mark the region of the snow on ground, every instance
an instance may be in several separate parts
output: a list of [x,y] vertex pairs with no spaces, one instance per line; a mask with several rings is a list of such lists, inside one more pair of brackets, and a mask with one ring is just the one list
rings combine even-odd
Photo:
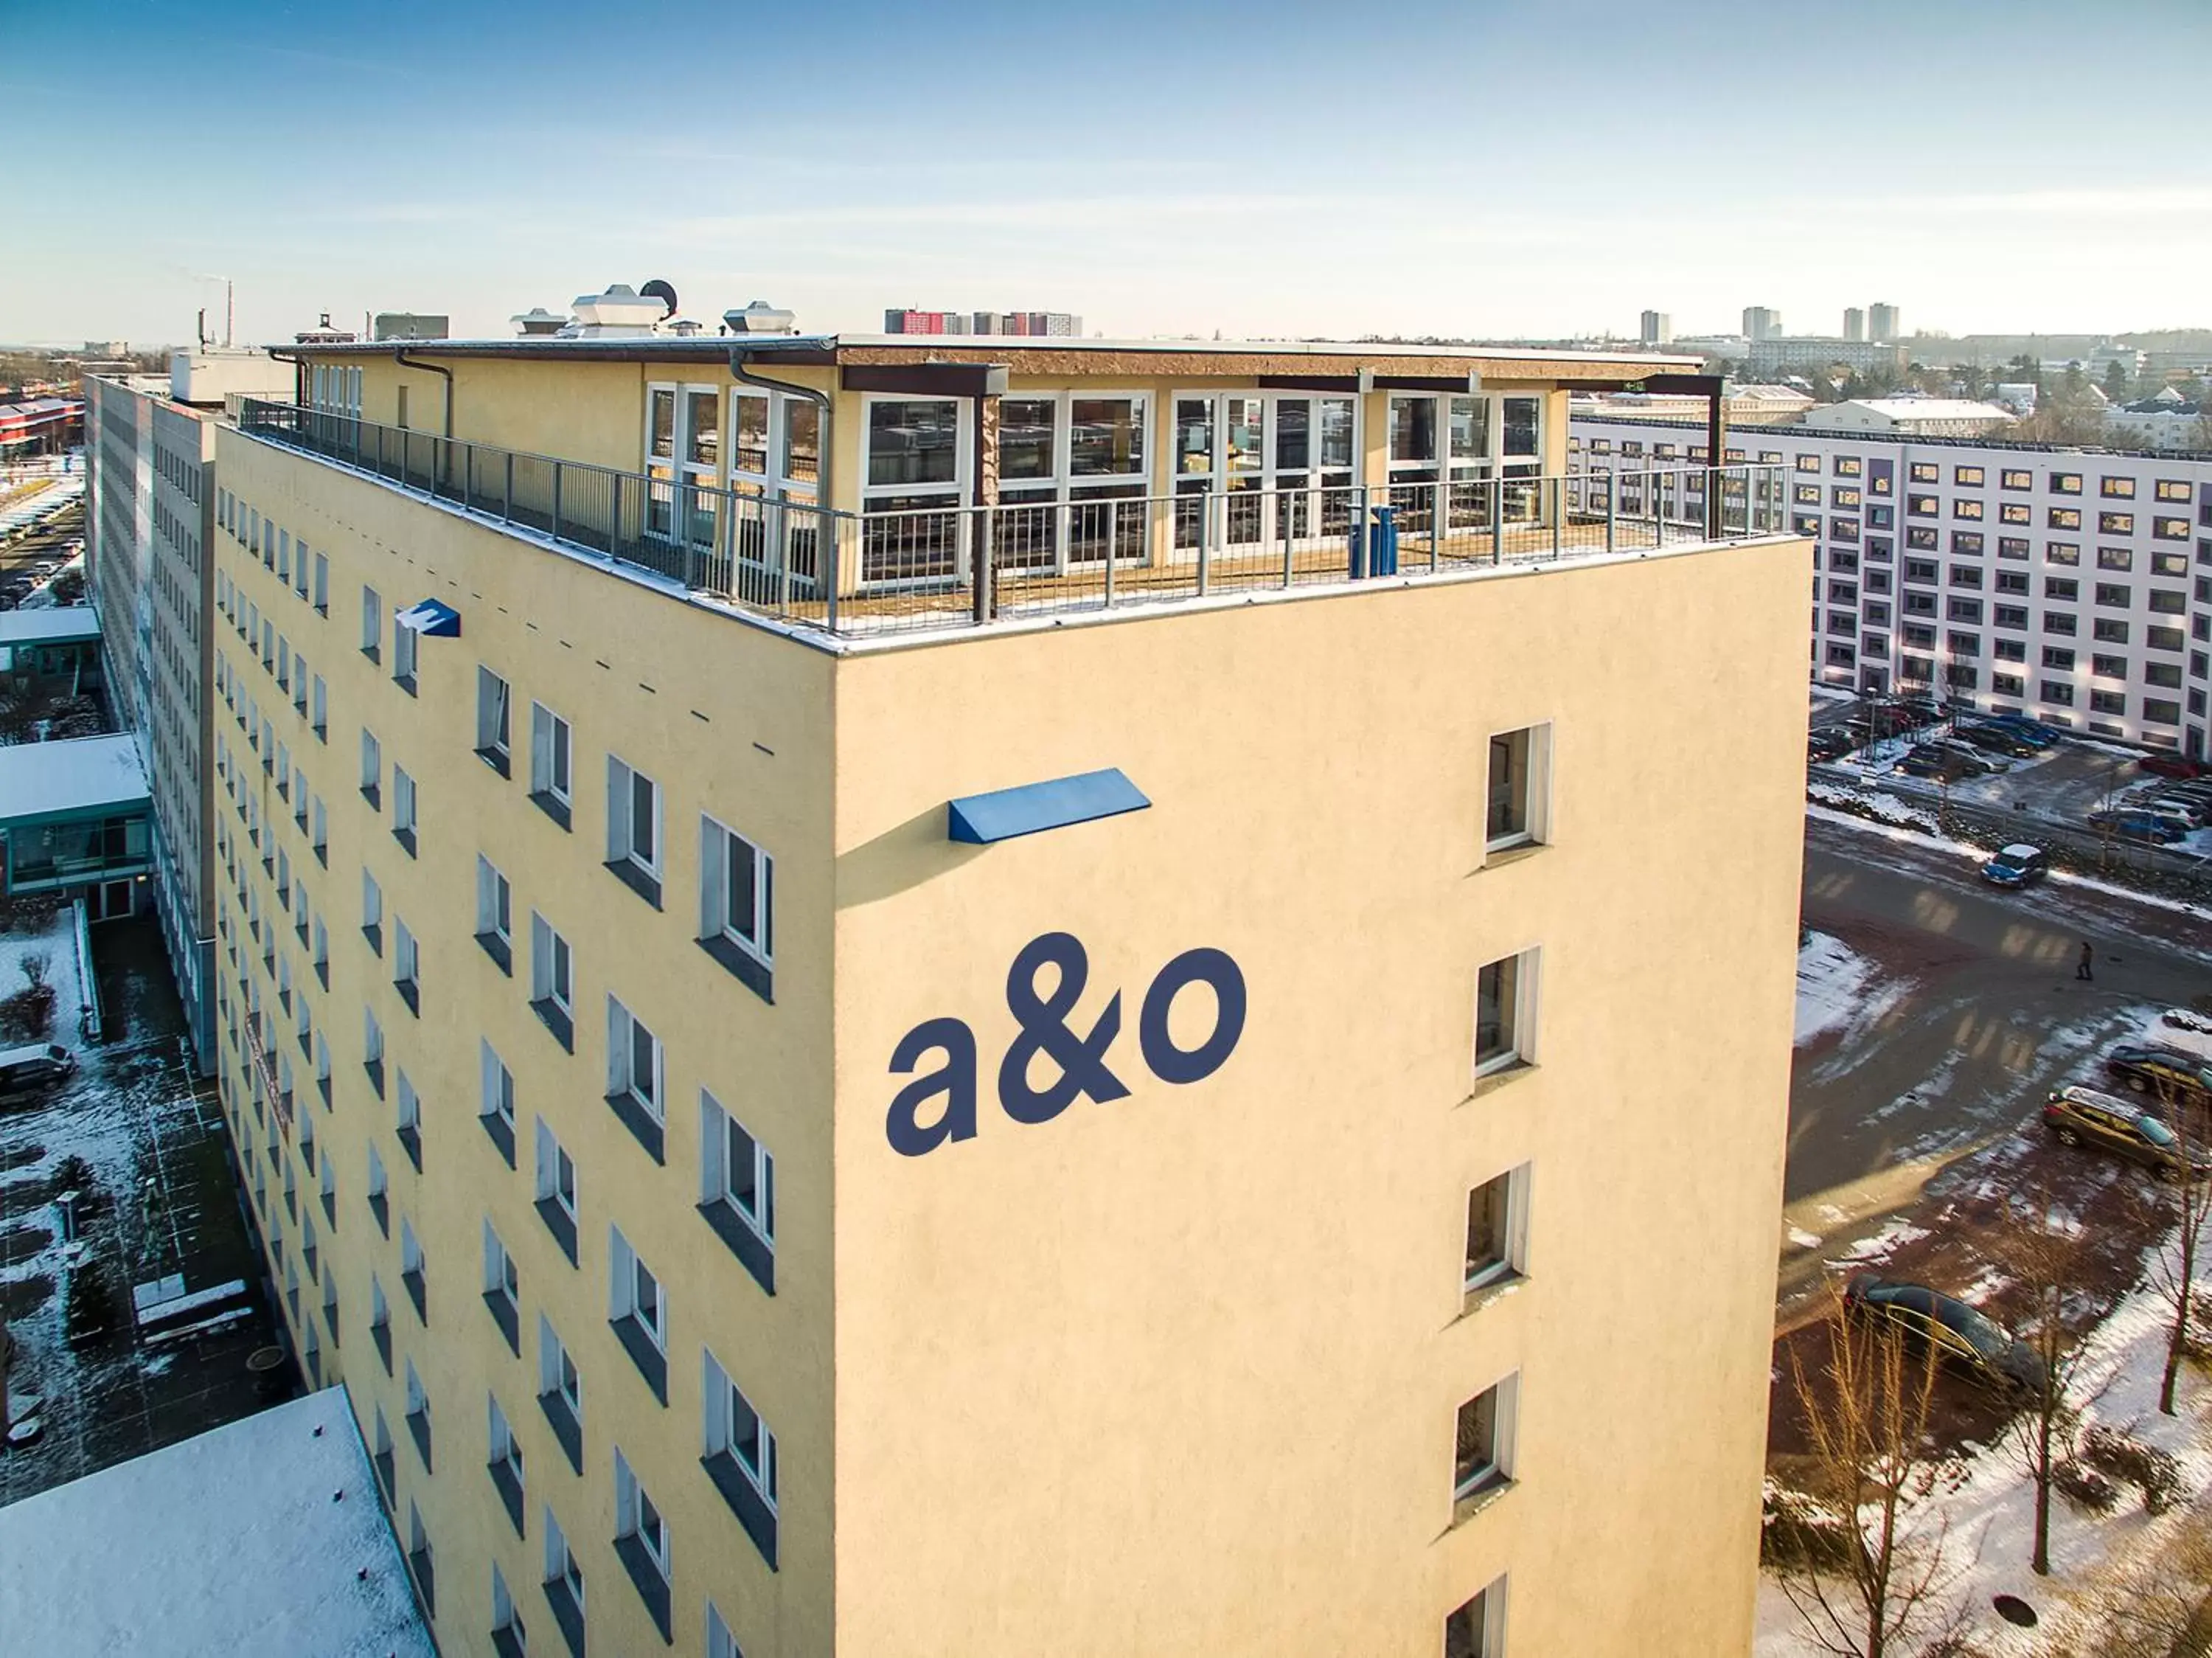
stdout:
[[22,968],[24,959],[42,953],[48,958],[46,982],[56,987],[58,1004],[74,1006],[77,978],[77,962],[73,910],[64,905],[42,931],[29,933],[0,933],[0,998],[11,995],[27,987]]
[[9,1649],[63,1658],[157,1648],[174,1658],[223,1658],[247,1653],[313,1653],[335,1658],[429,1658],[436,1651],[416,1606],[393,1533],[378,1503],[370,1462],[342,1388],[332,1388],[190,1438],[0,1509],[0,1606],[9,1606]]
[[[2006,1448],[1990,1446],[1949,1467],[1930,1496],[1915,1507],[1910,1523],[1917,1535],[1943,1534],[1946,1601],[1966,1610],[1969,1630],[1988,1658],[2028,1658],[2056,1650],[2069,1628],[2087,1621],[2072,1600],[2110,1577],[2112,1570],[2156,1547],[2186,1518],[2186,1501],[2160,1518],[2146,1516],[2132,1488],[2107,1515],[2090,1514],[2054,1494],[2051,1529],[2051,1577],[2038,1578],[2031,1570],[2033,1486]],[[2177,1417],[2162,1417],[2155,1409],[2170,1308],[2156,1289],[2144,1287],[2125,1298],[2086,1341],[2071,1389],[2086,1425],[2115,1429],[2174,1454],[2180,1465],[2184,1491],[2200,1496],[2212,1482],[2212,1436],[2204,1418],[2212,1394],[2202,1375],[2185,1368]],[[1758,1658],[1811,1658],[1819,1652],[1771,1572],[1762,1572],[1759,1606]],[[1991,1598],[1999,1594],[2016,1594],[2038,1609],[2043,1623],[2033,1633],[2006,1624],[1991,1610]]]
[[1908,987],[1902,983],[1881,984],[1878,968],[1834,936],[1815,931],[1798,955],[1795,1045],[1801,1047],[1828,1032],[1872,1021],[1894,1004]]
[[1856,805],[1869,811],[1886,824],[1933,832],[1937,826],[1932,816],[1887,791],[1842,787],[1816,781],[1808,783],[1807,798],[1832,807],[1844,804]]

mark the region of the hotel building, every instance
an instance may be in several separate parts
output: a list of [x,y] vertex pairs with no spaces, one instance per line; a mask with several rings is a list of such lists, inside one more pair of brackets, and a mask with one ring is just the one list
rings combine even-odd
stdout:
[[1354,347],[773,336],[307,346],[301,407],[251,405],[220,433],[214,585],[223,1096],[293,1338],[313,1378],[345,1382],[442,1650],[774,1658],[1738,1655],[1749,1652],[1790,1038],[1802,817],[1803,540],[1790,532],[1772,466],[1726,468],[1693,518],[1564,476],[1570,388],[1649,372],[1652,359]]
[[[1991,441],[1770,426],[1741,435],[1725,458],[1784,468],[1791,528],[1815,543],[1810,582],[1811,674],[1817,682],[1880,693],[1946,686],[1975,708],[2016,711],[2095,735],[2208,758],[2208,655],[2212,655],[2212,456],[2093,451]],[[1705,465],[1702,428],[1577,417],[1568,447],[1577,471],[1645,477],[1654,466]]]

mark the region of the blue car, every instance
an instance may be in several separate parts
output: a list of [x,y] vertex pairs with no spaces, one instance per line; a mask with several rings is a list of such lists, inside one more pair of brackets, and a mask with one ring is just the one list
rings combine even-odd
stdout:
[[2039,747],[2048,747],[2059,741],[2064,734],[2057,728],[2022,715],[2001,713],[1985,716],[1981,722],[1987,725],[2002,726],[2017,733]]
[[2042,880],[2047,873],[2047,862],[2042,849],[2024,843],[2005,845],[1983,866],[1980,875],[1986,882],[2004,888],[2024,888]]
[[2166,845],[2184,838],[2189,832],[2188,827],[2170,818],[2146,812],[2112,811],[2091,813],[2087,820],[2093,827],[2108,831],[2118,838],[2154,845]]

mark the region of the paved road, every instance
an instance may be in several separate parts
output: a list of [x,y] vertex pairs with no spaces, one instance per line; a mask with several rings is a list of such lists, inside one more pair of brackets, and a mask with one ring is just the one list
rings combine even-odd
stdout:
[[[2052,881],[2028,894],[2005,894],[1979,885],[1971,860],[1817,820],[1808,823],[1803,900],[1806,925],[1841,940],[1879,968],[1869,997],[1880,1015],[1800,1049],[1793,1082],[1785,1198],[1783,1289],[1785,1299],[1816,1276],[1821,1263],[1912,1204],[1926,1181],[1960,1154],[2016,1130],[2050,1088],[2093,1070],[2097,1054],[2136,1027],[2146,1010],[2185,1003],[2212,989],[2212,919]],[[2084,937],[2097,949],[2096,982],[2080,984],[2071,976]]]

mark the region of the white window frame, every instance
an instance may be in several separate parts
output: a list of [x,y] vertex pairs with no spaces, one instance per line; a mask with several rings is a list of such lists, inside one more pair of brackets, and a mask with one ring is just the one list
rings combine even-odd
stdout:
[[[773,967],[774,858],[759,844],[708,814],[702,814],[701,887],[702,890],[701,936],[721,936],[767,966]],[[751,923],[755,936],[749,938],[732,925],[728,860],[733,845],[744,848],[751,854],[753,901]]]
[[[775,1246],[775,1158],[763,1143],[705,1089],[701,1090],[702,1202],[723,1204],[772,1250]],[[732,1178],[734,1160],[744,1162],[754,1198],[750,1205],[740,1198]],[[750,1154],[732,1147],[731,1141],[733,1131],[750,1143]]]
[[532,756],[531,793],[543,794],[565,806],[572,806],[574,747],[573,729],[567,720],[540,702],[532,702]]
[[631,1320],[653,1344],[665,1357],[667,1352],[668,1299],[665,1284],[647,1265],[617,1227],[610,1225],[610,1320]]
[[514,1258],[499,1236],[488,1216],[482,1219],[483,1271],[482,1289],[484,1295],[502,1297],[518,1319],[520,1315],[519,1290],[519,1271]]
[[[710,548],[716,545],[719,531],[719,494],[725,446],[722,391],[720,383],[654,381],[647,384],[641,454],[648,481],[644,533],[659,539]],[[694,459],[696,404],[703,399],[714,420],[714,459],[704,462]],[[671,452],[665,456],[656,454],[653,446],[654,405],[664,395],[671,399]],[[689,512],[678,503],[688,500]]]
[[362,603],[361,650],[374,658],[380,652],[383,625],[383,607],[381,597],[376,590],[363,585]]
[[585,1612],[585,1582],[581,1570],[550,1503],[543,1509],[544,1584],[561,1583],[573,1600],[580,1616]]
[[617,1526],[616,1538],[634,1537],[665,1584],[672,1580],[672,1548],[668,1521],[639,1480],[618,1445],[614,1451]]
[[534,1202],[551,1201],[574,1224],[579,1220],[576,1171],[574,1159],[562,1145],[543,1116],[536,1118],[536,1174]]
[[1526,1275],[1528,1260],[1528,1200],[1533,1166],[1525,1162],[1470,1186],[1465,1219],[1470,1242],[1474,1227],[1473,1206],[1480,1195],[1496,1187],[1502,1187],[1504,1210],[1499,1227],[1503,1237],[1486,1259],[1463,1265],[1462,1291],[1466,1296]]
[[[1552,837],[1552,756],[1553,742],[1553,722],[1546,720],[1492,733],[1486,741],[1484,757],[1485,789],[1481,804],[1484,815],[1484,850],[1488,855],[1549,843]],[[1522,783],[1522,829],[1493,838],[1489,835],[1489,814],[1495,783],[1492,772],[1493,744],[1519,735],[1527,736]]]
[[[1195,537],[1182,531],[1180,509],[1172,516],[1169,558],[1194,562],[1201,535],[1212,545],[1281,546],[1287,521],[1291,546],[1310,547],[1343,539],[1326,508],[1330,491],[1355,506],[1350,492],[1364,481],[1364,399],[1348,394],[1296,390],[1180,388],[1166,393],[1158,433],[1168,472],[1170,495],[1200,497],[1206,517]],[[1317,416],[1322,402],[1348,403],[1352,419],[1350,462],[1322,464],[1316,454],[1319,426],[1310,424],[1308,465],[1301,469],[1279,465],[1281,405],[1303,401]],[[1243,470],[1232,466],[1231,402],[1259,405],[1258,465]],[[1186,466],[1178,442],[1181,405],[1187,401],[1206,403],[1209,429],[1205,467]],[[1238,535],[1242,525],[1227,519],[1225,504],[1211,497],[1245,492],[1273,498],[1273,507],[1255,503],[1258,534]]]
[[[1515,1478],[1514,1472],[1520,1372],[1515,1370],[1469,1395],[1454,1412],[1453,1502],[1456,1506],[1495,1487],[1510,1484]],[[1457,1420],[1461,1411],[1487,1396],[1493,1396],[1488,1456],[1462,1476],[1457,1462]]]
[[[656,1123],[665,1123],[665,1046],[655,1033],[611,992],[607,997],[608,1027],[608,1094],[628,1097]],[[635,1045],[641,1033],[650,1044],[650,1073],[645,1079],[647,1088],[640,1089]]]
[[1453,1610],[1452,1618],[1468,1606],[1480,1605],[1480,1625],[1474,1632],[1476,1643],[1469,1658],[1504,1658],[1509,1578],[1502,1574]]
[[392,631],[392,678],[402,685],[412,685],[417,677],[419,637],[416,630],[395,616]]
[[414,777],[395,761],[392,768],[392,830],[395,835],[404,833],[412,834],[417,832],[418,791]]
[[512,1137],[516,1126],[514,1079],[511,1072],[488,1039],[480,1037],[480,1116],[496,1119],[504,1124]]
[[[1540,947],[1532,946],[1492,959],[1478,968],[1474,1011],[1474,1074],[1479,1080],[1536,1064],[1541,958]],[[1515,964],[1513,1003],[1510,1017],[1510,1032],[1501,1051],[1485,1058],[1481,1054],[1481,1012],[1480,973],[1491,967],[1509,961]]]
[[532,1002],[547,1001],[574,1021],[574,953],[567,940],[538,911],[532,911]]
[[[611,753],[607,757],[607,858],[610,863],[627,862],[658,882],[660,875],[665,815],[663,793],[658,782]],[[641,848],[636,831],[636,800],[640,783],[650,793],[652,820],[650,832]]]
[[366,793],[374,791],[380,795],[383,772],[380,741],[373,731],[365,727],[362,728],[361,769],[361,789]]
[[504,763],[511,759],[512,684],[480,662],[477,674],[477,753],[495,756]]
[[538,1395],[558,1394],[579,1425],[582,1421],[580,1369],[569,1349],[558,1335],[548,1317],[541,1311],[539,1326]]
[[403,1066],[395,1069],[395,1127],[401,1133],[411,1131],[419,1137],[421,1131],[421,1099]]
[[480,852],[477,856],[477,899],[476,935],[497,938],[512,951],[513,943],[511,934],[512,898],[511,886],[504,874]]
[[[777,1438],[766,1418],[708,1349],[702,1347],[703,1448],[706,1455],[726,1455],[742,1473],[772,1514],[777,1512],[780,1475]],[[753,1419],[757,1449],[750,1456],[742,1449],[737,1433],[738,1405]]]

